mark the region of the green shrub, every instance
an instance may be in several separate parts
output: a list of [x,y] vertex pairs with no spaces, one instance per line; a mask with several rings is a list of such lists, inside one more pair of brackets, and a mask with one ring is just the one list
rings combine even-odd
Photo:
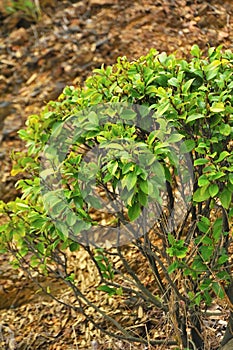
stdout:
[[3,4],[7,13],[11,15],[16,13],[21,15],[22,18],[25,19],[30,22],[34,21],[37,22],[41,15],[41,11],[39,3],[39,1],[27,0],[16,0],[6,1],[6,5],[3,0]]
[[[226,292],[232,281],[230,252],[232,220],[233,166],[232,144],[233,126],[233,53],[229,51],[221,52],[221,48],[210,48],[207,57],[203,58],[199,49],[195,44],[191,51],[193,58],[188,61],[151,50],[149,54],[131,63],[125,57],[119,58],[116,65],[95,69],[83,88],[66,87],[58,101],[50,101],[40,115],[33,115],[28,118],[25,129],[18,132],[27,145],[26,154],[14,154],[13,174],[24,173],[24,178],[17,183],[22,195],[13,202],[0,204],[6,221],[1,227],[1,252],[10,251],[16,256],[15,265],[45,273],[52,273],[63,278],[72,289],[87,319],[109,335],[135,342],[158,344],[165,342],[167,346],[176,343],[181,349],[194,345],[199,349],[208,348],[207,336],[202,327],[203,310],[218,298],[227,300]],[[144,313],[157,309],[167,315],[170,331],[158,340],[140,333],[140,328],[124,329],[123,324],[111,314],[91,302],[75,282],[76,276],[67,271],[67,250],[85,249],[97,269],[96,287],[100,294],[122,295],[123,300],[134,297],[143,304]],[[150,283],[146,284],[141,278],[137,268],[132,268],[132,258],[145,263]],[[94,317],[99,314],[109,326],[103,327]],[[93,307],[93,317],[86,313],[86,307]]]

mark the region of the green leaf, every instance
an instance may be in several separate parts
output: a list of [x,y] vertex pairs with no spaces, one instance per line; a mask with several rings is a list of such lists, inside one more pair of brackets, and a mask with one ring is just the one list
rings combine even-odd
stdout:
[[202,114],[196,113],[195,114],[189,115],[186,121],[187,124],[193,121],[198,119],[202,119],[206,117]]
[[198,183],[199,187],[205,186],[209,184],[210,182],[205,174],[203,175],[201,175],[198,180]]
[[151,167],[151,171],[153,171],[155,173],[156,177],[160,179],[161,183],[165,183],[165,173],[164,168],[162,164],[159,162],[157,161],[153,163]]
[[100,149],[101,148],[111,149],[123,151],[124,150],[124,146],[122,144],[114,142],[104,142],[99,145]]
[[39,242],[37,245],[37,249],[39,253],[44,254],[45,252],[45,244],[43,242]]
[[191,152],[195,147],[196,144],[194,140],[186,140],[182,142],[180,147],[180,151],[182,154]]
[[140,203],[137,202],[135,203],[131,206],[128,209],[128,214],[130,221],[134,221],[136,219],[140,216],[141,210]]
[[180,134],[176,133],[172,133],[172,135],[167,139],[167,143],[170,143],[168,144],[179,142],[184,136]]
[[197,46],[199,45],[194,44],[191,49],[191,51],[190,51],[193,56],[199,58],[201,57],[202,53],[199,47]]
[[32,256],[30,260],[30,265],[32,268],[36,268],[40,265],[40,261],[37,257],[33,256]]
[[186,255],[187,251],[187,247],[175,246],[171,247],[166,249],[166,250],[168,254],[172,257],[174,256],[178,258],[183,259]]
[[72,228],[72,232],[75,234],[77,234],[84,230],[88,230],[91,226],[91,223],[90,223],[83,221],[79,220],[81,221],[76,220],[76,222]]
[[229,136],[230,135],[232,131],[232,127],[228,124],[221,124],[220,127],[220,133],[225,136]]
[[91,103],[94,104],[99,104],[103,99],[103,95],[99,93],[94,93],[91,97]]
[[166,250],[167,252],[171,257],[174,256],[181,259],[185,257],[188,249],[184,244],[185,243],[184,240],[176,240],[174,236],[172,234],[168,233],[168,240],[171,247],[167,248]]
[[228,177],[229,177],[229,180],[232,185],[233,183],[233,173],[230,173]]
[[178,82],[177,78],[173,77],[172,78],[168,80],[168,84],[170,85],[178,88],[180,85],[179,80]]
[[207,267],[206,264],[203,263],[202,259],[198,256],[197,255],[194,259],[194,260],[191,266],[193,270],[194,270],[198,273],[203,273],[201,272],[207,271]]
[[179,261],[175,261],[170,265],[168,267],[167,272],[170,274],[177,270],[180,266],[180,265]]
[[182,91],[183,93],[187,93],[189,90],[195,79],[196,78],[194,78],[189,80],[183,84],[182,85]]
[[207,80],[211,80],[217,76],[219,69],[219,67],[221,63],[221,61],[217,60],[212,61],[209,65],[208,65],[204,67],[204,68],[206,74],[206,78]]
[[101,271],[102,272],[106,272],[107,270],[107,266],[101,261],[97,260],[97,263]]
[[223,289],[219,283],[217,282],[213,282],[212,285],[213,290],[217,297],[220,297],[222,300],[225,296],[225,293]]
[[136,165],[130,162],[125,164],[124,164],[122,168],[122,173],[123,175],[129,172],[132,172],[134,170],[135,166]]
[[217,242],[220,240],[220,239],[222,235],[223,231],[223,220],[220,216],[220,218],[218,218],[214,221],[213,228],[213,237],[216,243]]
[[194,162],[194,166],[207,164],[209,161],[208,159],[202,158],[198,158],[200,159],[196,159]]
[[74,242],[72,242],[69,247],[70,251],[73,252],[79,250],[79,246],[80,247],[78,243]]
[[226,263],[227,263],[227,262],[229,258],[230,257],[226,254],[221,255],[218,259],[218,264],[222,265]]
[[225,109],[224,103],[222,102],[214,102],[212,106],[210,107],[210,111],[214,113],[219,113],[224,111]]
[[139,203],[143,206],[146,206],[148,202],[148,195],[147,195],[141,191],[139,191],[138,194],[138,199]]
[[28,204],[21,202],[17,202],[17,207],[20,209],[29,209],[30,208]]
[[212,198],[213,198],[218,194],[219,190],[218,186],[217,184],[213,184],[209,186],[209,193]]
[[171,233],[168,233],[168,241],[170,245],[174,245],[176,242],[175,238],[174,237]]
[[213,181],[221,178],[225,176],[225,173],[221,171],[217,171],[219,172],[214,172],[210,174],[208,175],[210,176],[208,176],[211,181]]
[[137,175],[133,172],[126,174],[122,179],[122,183],[123,189],[126,185],[126,187],[128,190],[129,191],[134,188],[137,182]]
[[225,151],[224,151],[222,152],[221,152],[218,159],[213,162],[218,163],[220,162],[228,156],[230,155],[229,152]]
[[130,109],[124,109],[122,113],[120,115],[121,119],[129,121],[127,120],[133,120],[135,119],[137,114],[136,113],[136,112]]
[[[227,281],[231,281],[231,278],[228,272],[226,271],[219,271],[216,275],[216,277],[220,279],[221,280]],[[229,258],[230,257],[227,257],[227,261]]]
[[165,113],[169,108],[170,107],[170,103],[168,102],[164,102],[166,103],[161,103],[157,108],[157,114],[163,116]]
[[149,85],[151,86],[147,86],[146,91],[145,90],[146,94],[150,94],[149,95],[153,93],[155,94],[157,91],[157,87],[153,85]]
[[73,283],[75,280],[75,275],[76,274],[72,273],[64,279],[67,281],[69,281]]
[[[213,242],[211,238],[207,236],[202,236],[200,240],[202,244],[204,244],[208,246],[213,246]],[[210,228],[210,223],[209,225],[205,225],[209,227],[207,228]]]
[[110,174],[114,176],[115,175],[117,170],[118,170],[119,165],[117,161],[112,162],[110,165],[109,163],[108,170],[110,173]]
[[157,94],[159,97],[166,98],[168,97],[167,92],[164,87],[159,86],[157,90]]
[[143,193],[144,192],[147,196],[149,193],[148,182],[146,181],[141,180],[139,183],[139,186]]
[[178,250],[177,251],[175,256],[178,258],[182,259],[185,258],[187,253],[188,249],[187,247],[183,247]]
[[102,285],[102,286],[97,287],[97,290],[106,292],[107,293],[111,296],[112,295],[118,294],[117,293],[117,292],[116,288],[110,287],[106,285]]
[[231,192],[226,188],[224,188],[224,190],[222,192],[219,196],[222,206],[226,209],[228,209],[230,206],[232,199],[232,192]]
[[102,203],[100,198],[98,198],[93,195],[88,195],[87,197],[86,195],[85,201],[92,207],[96,209],[102,209],[103,207],[103,203]]
[[211,286],[212,282],[210,278],[205,278],[201,284],[200,285],[200,290],[204,291],[205,290],[209,289]]
[[209,189],[209,185],[205,185],[207,186],[204,186],[200,188],[198,188],[195,192],[193,196],[193,201],[198,202],[202,202],[206,200],[210,197],[208,187]]
[[56,223],[56,227],[59,237],[64,241],[66,241],[68,239],[70,231],[66,223],[57,220]]
[[122,296],[123,294],[123,289],[124,288],[120,287],[116,289],[116,294]]
[[194,301],[197,306],[199,306],[201,302],[202,298],[201,294],[196,294],[194,298]]
[[210,227],[208,224],[202,221],[199,221],[197,224],[199,230],[204,233],[207,233]]

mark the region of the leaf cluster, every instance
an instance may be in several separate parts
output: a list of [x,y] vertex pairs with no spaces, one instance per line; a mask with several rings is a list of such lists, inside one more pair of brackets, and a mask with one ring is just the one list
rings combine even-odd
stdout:
[[19,15],[24,19],[25,19],[30,22],[37,22],[39,19],[41,15],[41,11],[39,3],[39,1],[27,0],[12,0],[5,5],[5,0],[3,0],[3,4],[7,13],[10,15],[17,13]]

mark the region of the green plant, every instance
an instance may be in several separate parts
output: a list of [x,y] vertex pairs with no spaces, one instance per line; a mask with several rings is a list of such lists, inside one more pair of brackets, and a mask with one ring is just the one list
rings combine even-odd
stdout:
[[11,0],[9,4],[9,0],[5,6],[5,9],[8,14],[21,13],[23,18],[24,18],[29,21],[38,21],[41,15],[41,11],[39,2],[38,0],[32,1],[34,0]]
[[[130,341],[154,345],[165,343],[169,345],[176,344],[182,349],[194,346],[198,349],[208,348],[202,322],[204,311],[215,299],[224,299],[231,302],[232,270],[230,254],[232,222],[233,164],[232,146],[233,124],[233,53],[228,50],[222,53],[220,48],[210,48],[207,57],[202,58],[200,49],[194,44],[191,53],[194,57],[188,61],[153,50],[147,55],[134,62],[129,62],[125,57],[119,58],[115,65],[94,70],[92,77],[88,78],[83,88],[66,87],[58,101],[51,101],[39,115],[33,115],[28,118],[25,129],[18,132],[27,145],[26,154],[15,154],[12,174],[22,173],[25,177],[17,183],[23,195],[12,202],[0,204],[6,222],[0,226],[0,246],[2,252],[11,251],[16,257],[15,264],[29,271],[34,270],[64,279],[73,291],[79,306],[68,305],[76,311],[82,311],[88,320],[110,336]],[[97,272],[96,288],[100,295],[104,292],[112,296],[119,295],[124,299],[136,298],[146,312],[156,312],[167,315],[171,330],[165,336],[155,340],[150,334],[153,323],[148,320],[146,336],[139,328],[125,329],[119,319],[114,318],[114,313],[108,312],[89,300],[76,283],[76,276],[68,270],[67,249],[73,252],[81,248],[87,252]],[[147,270],[149,283],[142,281],[134,264],[137,260],[142,262]],[[86,311],[89,307],[94,311],[93,317]],[[97,315],[104,318],[105,325],[101,324]],[[229,334],[223,339],[223,344],[229,340]]]

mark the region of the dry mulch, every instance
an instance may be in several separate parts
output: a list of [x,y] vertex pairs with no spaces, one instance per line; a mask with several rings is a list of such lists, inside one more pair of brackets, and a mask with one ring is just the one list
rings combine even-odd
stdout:
[[[24,273],[14,276],[6,265],[5,274],[1,275],[0,284],[2,288],[0,294],[1,308],[0,321],[0,348],[6,350],[26,350],[30,349],[41,350],[69,350],[73,349],[100,350],[146,350],[145,346],[138,344],[131,344],[126,341],[117,340],[106,336],[93,326],[83,314],[71,309],[68,305],[79,306],[73,294],[64,282],[60,282],[56,279],[49,278],[39,281],[40,287],[28,279]],[[69,257],[70,263],[69,268],[76,274],[76,282],[84,294],[99,307],[103,308],[110,315],[127,328],[142,336],[148,336],[154,340],[162,340],[162,344],[149,348],[159,350],[176,349],[175,345],[168,347],[167,341],[172,340],[173,330],[168,324],[169,315],[150,307],[141,301],[133,298],[128,299],[123,296],[117,296],[111,297],[104,293],[96,291],[97,279],[95,269],[86,252],[81,249],[80,252],[72,253]],[[220,340],[226,327],[228,314],[223,304],[217,300],[206,312],[203,321],[205,326],[204,330],[205,344],[209,344],[207,348],[213,350],[218,348]],[[156,286],[153,282],[153,278],[145,261],[139,260],[131,248],[128,254],[128,259],[133,269],[148,288],[156,295]],[[103,328],[109,327],[104,319],[91,308],[87,306],[85,312],[93,317],[95,321]],[[50,293],[62,303],[57,302],[41,291],[41,287],[45,289],[49,287]],[[7,281],[4,285],[3,275]],[[107,331],[114,331],[110,327]],[[14,282],[14,288],[11,287]],[[116,283],[118,278],[116,275]]]

